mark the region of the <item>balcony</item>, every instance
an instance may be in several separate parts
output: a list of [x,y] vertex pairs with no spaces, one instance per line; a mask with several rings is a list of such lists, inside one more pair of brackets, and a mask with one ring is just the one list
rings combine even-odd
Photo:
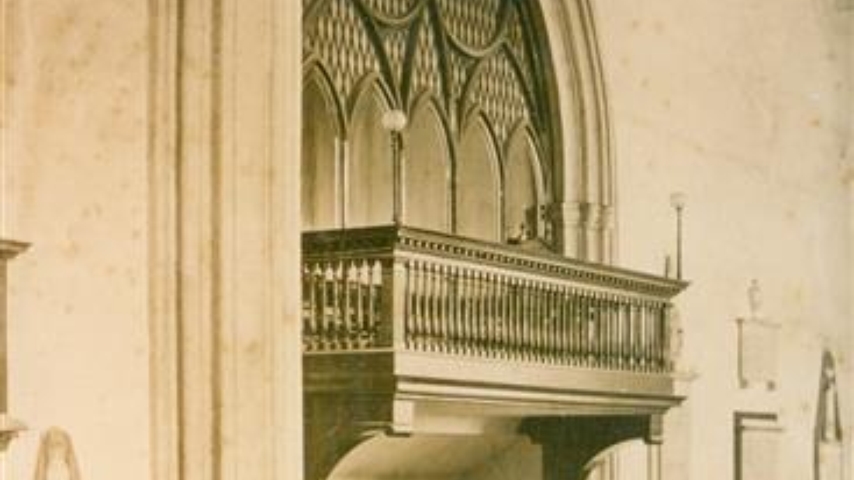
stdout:
[[[435,395],[438,385],[462,394],[461,389],[477,390],[477,395],[494,399],[498,387],[504,400],[547,401],[580,400],[595,405],[600,394],[615,394],[627,402],[634,395],[637,406],[662,407],[679,400],[673,397],[670,317],[671,299],[685,287],[685,282],[505,246],[410,228],[392,226],[304,233],[303,238],[303,335],[308,391],[368,390],[382,387],[400,393]],[[608,406],[618,409],[621,402],[609,397]]]
[[[671,343],[672,298],[687,286],[684,282],[507,246],[406,227],[378,227],[303,233],[303,316],[304,378],[306,397],[307,451],[314,455],[307,466],[308,478],[324,478],[338,458],[374,432],[396,435],[426,433],[460,434],[473,419],[527,419],[534,424],[540,419],[625,417],[628,433],[654,436],[659,415],[682,400],[676,389]],[[637,420],[647,427],[635,429]]]

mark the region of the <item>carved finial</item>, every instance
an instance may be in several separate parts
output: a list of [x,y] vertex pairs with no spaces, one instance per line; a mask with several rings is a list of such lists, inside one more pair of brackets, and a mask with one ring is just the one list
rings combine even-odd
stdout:
[[763,301],[761,288],[757,279],[753,279],[748,290],[748,299],[750,310],[750,316],[754,319],[761,318],[763,313]]

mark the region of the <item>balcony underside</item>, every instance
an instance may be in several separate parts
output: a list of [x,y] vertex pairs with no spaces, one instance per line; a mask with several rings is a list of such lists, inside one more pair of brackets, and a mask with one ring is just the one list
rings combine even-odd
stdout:
[[683,399],[675,392],[673,376],[666,374],[653,374],[514,362],[491,359],[477,359],[420,352],[396,352],[388,350],[307,354],[304,359],[305,382],[308,395],[331,394],[390,403],[388,427],[401,433],[411,433],[418,425],[417,412],[446,408],[460,414],[514,417],[554,415],[645,415],[662,413]]

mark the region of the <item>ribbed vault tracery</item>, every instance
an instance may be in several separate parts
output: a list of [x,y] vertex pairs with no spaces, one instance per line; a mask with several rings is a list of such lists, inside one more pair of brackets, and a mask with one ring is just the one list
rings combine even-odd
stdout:
[[[441,108],[444,122],[456,133],[462,129],[473,109],[479,108],[493,127],[497,145],[503,145],[518,124],[531,124],[539,145],[546,147],[551,143],[546,125],[547,108],[544,82],[536,80],[545,75],[532,53],[537,51],[524,21],[526,2],[501,0],[315,0],[307,11],[305,53],[331,73],[335,92],[344,105],[353,105],[361,82],[379,73],[378,80],[394,106],[409,111],[420,97],[426,94],[434,98]],[[353,113],[341,112],[345,119]]]
[[[477,235],[486,240],[509,241],[517,231],[527,231],[562,253],[595,261],[610,262],[614,248],[614,191],[607,111],[589,0],[303,0],[303,49],[306,79],[324,93],[332,118],[315,119],[311,112],[306,121],[333,121],[336,125],[336,221],[334,225],[305,225],[307,229],[350,226],[344,192],[363,187],[351,184],[350,154],[357,139],[352,130],[361,96],[379,96],[384,110],[401,109],[412,122],[422,106],[429,103],[446,147],[448,192],[431,192],[429,196],[441,195],[448,208],[442,223],[445,231],[456,233],[467,228],[458,224],[460,191],[470,186],[460,184],[457,173],[466,159],[461,149],[473,124],[485,129],[488,154],[498,177],[498,197],[484,214],[514,209],[505,202],[514,179],[507,176],[507,162],[517,138],[531,146],[527,153],[534,176],[541,179],[534,197],[524,200],[526,224],[521,227],[502,217],[495,231]],[[406,129],[404,144],[421,133]]]

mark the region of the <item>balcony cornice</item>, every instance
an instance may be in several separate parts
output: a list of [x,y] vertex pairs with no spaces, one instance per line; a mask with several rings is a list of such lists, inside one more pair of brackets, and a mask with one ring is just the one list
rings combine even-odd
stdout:
[[688,287],[688,282],[606,265],[568,258],[553,253],[527,250],[521,247],[500,244],[410,227],[389,225],[385,226],[330,230],[308,232],[303,235],[303,252],[306,257],[320,257],[333,252],[344,252],[355,257],[418,254],[427,254],[447,260],[472,262],[487,266],[510,268],[515,270],[601,288],[606,292],[613,290],[670,299]]

